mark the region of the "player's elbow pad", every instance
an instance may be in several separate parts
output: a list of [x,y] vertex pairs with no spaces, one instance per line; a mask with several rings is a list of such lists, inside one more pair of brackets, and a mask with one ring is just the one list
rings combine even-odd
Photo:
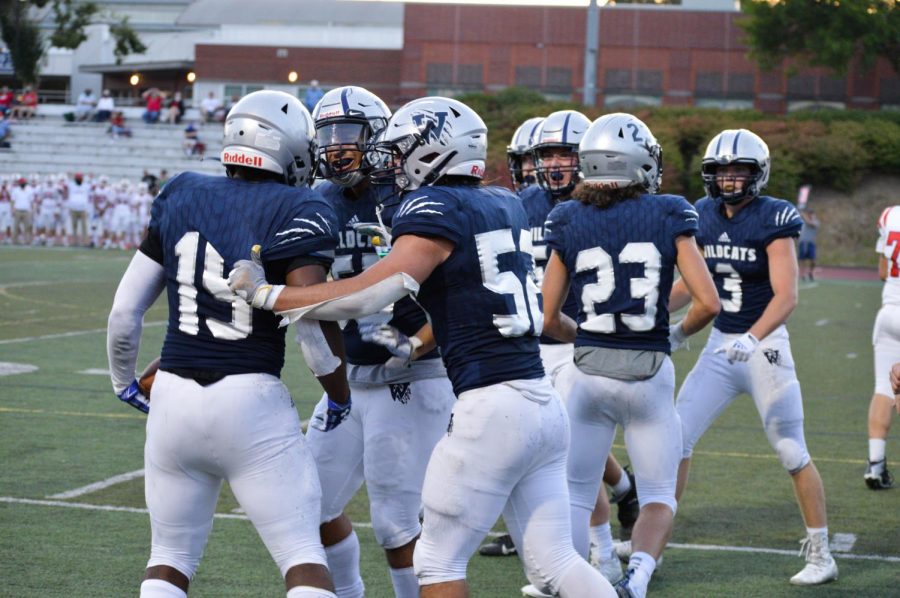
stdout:
[[296,338],[307,365],[316,377],[326,376],[337,370],[341,363],[341,359],[334,355],[321,329],[320,321],[299,319],[297,323],[297,334]]

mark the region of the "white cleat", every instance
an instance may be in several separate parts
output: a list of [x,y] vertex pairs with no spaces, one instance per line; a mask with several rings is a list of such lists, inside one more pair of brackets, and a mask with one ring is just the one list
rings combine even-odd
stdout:
[[[624,564],[628,564],[633,551],[631,540],[614,542],[613,547],[615,556],[618,557],[619,561]],[[656,562],[656,566],[659,567],[663,561],[664,555],[660,555]]]
[[838,576],[838,569],[836,563],[829,550],[827,534],[818,534],[808,537],[801,541],[801,547],[800,556],[805,556],[807,565],[789,580],[791,584],[798,585],[817,585],[837,580]]
[[554,598],[554,595],[549,594],[545,593],[540,590],[532,584],[530,584],[525,586],[521,588],[522,596],[530,598]]

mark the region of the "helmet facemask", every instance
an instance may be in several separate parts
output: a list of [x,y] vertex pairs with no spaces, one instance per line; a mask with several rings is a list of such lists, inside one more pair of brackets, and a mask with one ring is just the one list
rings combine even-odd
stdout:
[[569,145],[557,145],[545,145],[537,147],[534,151],[534,157],[536,177],[541,187],[547,191],[554,197],[561,197],[569,195],[581,179],[577,147]]
[[[747,160],[740,160],[722,163],[710,160],[705,160],[701,168],[704,186],[710,198],[721,198],[724,203],[731,205],[738,204],[750,197],[757,197],[760,191],[759,182],[763,171],[755,161]],[[731,166],[740,166],[745,167],[747,173],[736,173],[729,175],[719,174],[720,169]]]
[[363,181],[369,170],[369,165],[365,157],[368,140],[372,133],[369,121],[343,121],[320,124],[317,128],[318,151],[317,155],[319,172],[322,177],[344,187],[352,187]]

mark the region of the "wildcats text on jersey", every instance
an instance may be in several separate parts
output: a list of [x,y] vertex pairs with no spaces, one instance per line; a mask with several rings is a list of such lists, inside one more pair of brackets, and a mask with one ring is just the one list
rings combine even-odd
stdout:
[[716,244],[703,247],[704,258],[718,258],[749,262],[755,262],[757,258],[755,248],[727,245]]

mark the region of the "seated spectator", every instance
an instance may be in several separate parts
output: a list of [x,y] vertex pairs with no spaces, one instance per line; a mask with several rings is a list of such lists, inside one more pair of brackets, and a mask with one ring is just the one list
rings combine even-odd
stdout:
[[310,112],[312,112],[318,102],[324,95],[324,91],[319,86],[318,80],[315,79],[311,80],[304,97],[304,103]]
[[97,102],[96,98],[90,88],[86,88],[79,96],[76,102],[75,113],[76,120],[80,121],[84,121],[91,117]]
[[214,92],[210,91],[207,98],[204,98],[201,103],[200,111],[202,122],[208,122],[214,120],[218,120],[217,112],[219,112],[223,107],[220,101],[215,96]]
[[175,92],[173,96],[167,103],[167,110],[163,120],[170,124],[180,124],[183,115],[185,111],[184,101],[183,101],[181,92]]
[[149,89],[142,93],[142,97],[146,99],[146,109],[142,118],[148,124],[152,124],[158,122],[162,106],[162,96],[159,90],[155,87]]
[[132,137],[132,131],[126,126],[124,114],[122,111],[114,111],[110,120],[110,126],[108,131],[113,139],[117,139],[120,137]]
[[93,119],[96,122],[105,122],[110,119],[115,108],[114,100],[109,90],[105,89],[97,103],[97,109]]
[[14,99],[14,95],[8,86],[3,86],[0,90],[0,114],[7,115],[12,109]]
[[198,128],[193,123],[189,123],[184,131],[183,150],[186,156],[192,156],[197,155],[201,157],[205,154],[205,144],[200,140]]
[[19,96],[17,105],[13,109],[12,114],[13,118],[18,118],[23,120],[35,117],[38,101],[38,97],[37,92],[33,90],[31,86],[25,86],[23,93]]
[[0,111],[0,148],[9,148],[10,146],[9,139],[11,138],[12,134],[9,121],[6,118],[4,113]]

